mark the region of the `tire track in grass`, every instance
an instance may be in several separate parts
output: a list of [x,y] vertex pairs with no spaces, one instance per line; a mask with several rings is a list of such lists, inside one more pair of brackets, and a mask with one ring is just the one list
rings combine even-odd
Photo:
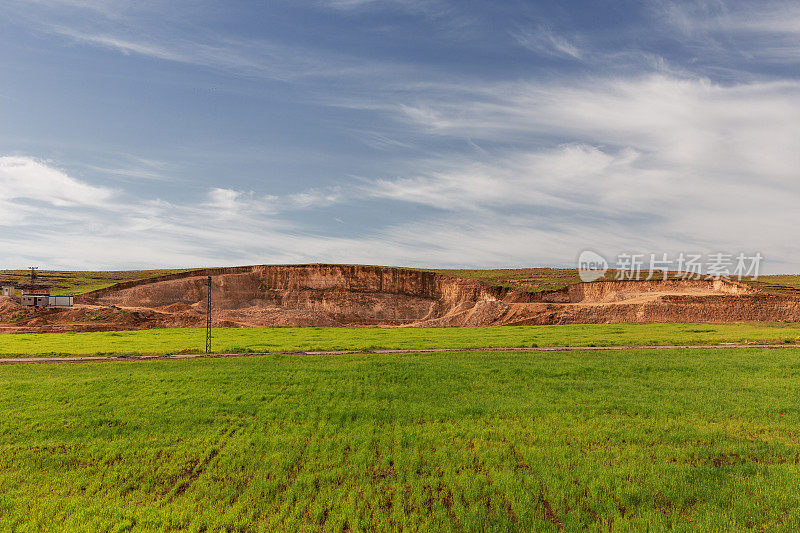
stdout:
[[[558,531],[563,530],[563,525],[559,519],[550,502],[545,496],[545,491],[544,486],[540,486],[537,500],[544,510],[547,520],[556,527]],[[530,465],[525,461],[523,455],[516,447],[513,443],[509,443],[509,452],[516,462],[514,466],[515,473],[520,470],[524,470],[525,472],[529,472],[532,470]]]
[[[521,527],[519,518],[514,509],[512,503],[502,491],[494,484],[489,470],[489,466],[483,462],[477,452],[474,439],[470,438],[466,446],[471,452],[473,459],[473,468],[476,474],[481,472],[486,480],[488,489],[498,497],[500,498],[506,513],[510,518],[517,529]],[[485,502],[487,511],[491,509],[491,495]]]
[[220,436],[211,444],[211,450],[202,460],[194,462],[189,461],[193,468],[180,477],[181,479],[188,475],[188,478],[175,485],[171,492],[168,501],[172,502],[177,498],[183,496],[189,488],[201,477],[208,467],[219,455],[224,449],[229,441],[239,430],[241,426],[237,426],[232,428],[227,428],[221,432]]
[[280,514],[280,502],[277,500],[288,491],[295,483],[301,471],[304,469],[307,449],[311,440],[311,435],[306,435],[302,442],[298,453],[298,457],[290,463],[287,473],[282,477],[282,481],[278,485],[278,489],[272,497],[276,504],[274,517],[276,521],[289,518]]
[[547,520],[556,527],[558,531],[563,530],[563,525],[558,519],[556,514],[550,503],[544,495],[544,487],[540,487],[538,498],[539,503],[542,505],[545,510]]
[[[296,458],[291,460],[288,466],[286,473],[281,476],[282,481],[277,485],[277,489],[272,496],[272,500],[275,504],[273,517],[269,526],[273,528],[277,527],[279,522],[290,518],[286,515],[281,513],[281,502],[278,500],[293,487],[302,471],[304,470],[307,457],[306,457],[308,449],[313,437],[319,432],[320,420],[316,419],[304,436],[298,434],[298,439],[303,439],[300,443]],[[299,371],[295,371],[291,378],[286,380],[282,390],[285,391],[290,390],[290,384]]]
[[[500,498],[504,509],[516,528],[522,528],[521,521],[514,508],[513,504],[506,495],[494,482],[489,468],[486,464],[482,462],[476,450],[476,446],[474,440],[470,438],[467,447],[471,451],[474,461],[474,468],[476,472],[482,472],[486,479],[488,487],[494,494]],[[562,531],[564,527],[548,499],[545,496],[545,491],[544,486],[540,486],[538,494],[537,502],[544,512],[544,518],[554,526],[558,531]],[[515,471],[522,469],[530,472],[531,467],[524,460],[523,456],[516,448],[513,443],[509,443],[509,452],[515,461],[513,467]],[[488,510],[490,507],[490,501],[485,502]]]

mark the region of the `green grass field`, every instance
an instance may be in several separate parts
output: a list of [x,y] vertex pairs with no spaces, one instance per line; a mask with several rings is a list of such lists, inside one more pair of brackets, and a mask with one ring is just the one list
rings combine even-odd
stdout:
[[68,530],[73,531],[185,530],[344,531],[430,530],[543,531],[679,531],[798,530],[800,523],[800,349],[743,349],[546,353],[462,353],[398,355],[299,356],[62,365],[0,366],[0,529],[14,531]]
[[[408,348],[493,348],[556,346],[665,345],[736,343],[755,342],[800,344],[800,323],[732,323],[728,324],[594,324],[465,328],[324,328],[316,327],[294,328],[214,328],[212,345],[213,351],[229,353],[291,351],[399,349]],[[57,333],[0,335],[0,356],[89,355],[97,354],[108,355],[195,353],[205,348],[205,330],[192,328],[86,333]]]

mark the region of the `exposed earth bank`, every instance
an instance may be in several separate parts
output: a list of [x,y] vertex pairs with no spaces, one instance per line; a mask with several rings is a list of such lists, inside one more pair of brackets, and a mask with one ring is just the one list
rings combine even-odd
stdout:
[[0,332],[96,331],[100,330],[198,326],[205,324],[208,275],[212,276],[213,326],[473,326],[629,322],[712,322],[800,320],[800,299],[756,293],[751,287],[726,280],[608,281],[574,284],[556,291],[532,292],[489,286],[477,281],[424,271],[389,267],[314,264],[310,265],[274,265],[205,269],[118,284],[77,296],[75,309],[30,310],[8,299],[0,299]]

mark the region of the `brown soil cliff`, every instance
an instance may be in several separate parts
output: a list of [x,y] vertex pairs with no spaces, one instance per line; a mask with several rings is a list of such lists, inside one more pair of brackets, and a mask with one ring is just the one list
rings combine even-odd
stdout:
[[569,285],[564,289],[534,293],[489,286],[478,281],[418,270],[375,266],[314,264],[310,265],[274,265],[205,269],[122,283],[78,296],[74,310],[23,311],[13,305],[14,321],[0,326],[5,332],[116,329],[194,326],[204,325],[206,309],[206,278],[211,274],[214,326],[469,326],[626,322],[706,322],[800,320],[800,299],[760,294],[748,286],[726,280],[607,281]]

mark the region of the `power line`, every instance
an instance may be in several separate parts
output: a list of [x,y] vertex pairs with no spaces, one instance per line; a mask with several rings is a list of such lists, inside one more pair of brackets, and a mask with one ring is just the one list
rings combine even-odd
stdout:
[[211,297],[212,289],[212,280],[211,276],[207,276],[207,309],[206,332],[206,345],[205,350],[206,354],[210,353],[211,349],[211,315],[212,301]]

